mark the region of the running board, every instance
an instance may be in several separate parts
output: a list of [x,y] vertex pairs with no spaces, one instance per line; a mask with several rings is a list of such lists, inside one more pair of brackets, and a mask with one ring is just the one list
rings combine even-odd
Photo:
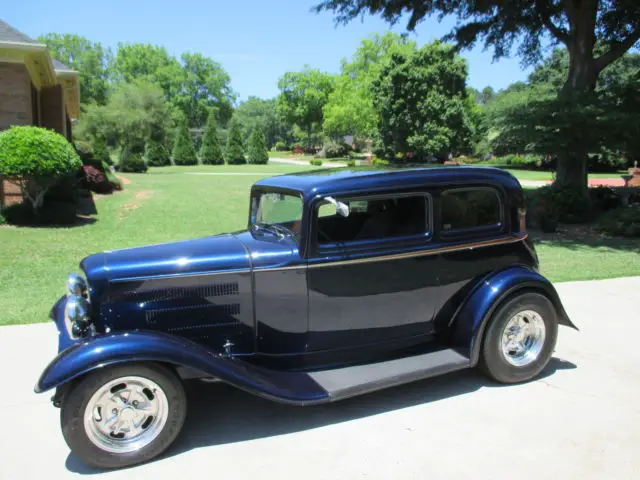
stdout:
[[453,349],[444,349],[424,354],[382,362],[307,373],[309,377],[328,393],[330,401],[335,401],[378,390],[463,369],[470,366],[470,359]]

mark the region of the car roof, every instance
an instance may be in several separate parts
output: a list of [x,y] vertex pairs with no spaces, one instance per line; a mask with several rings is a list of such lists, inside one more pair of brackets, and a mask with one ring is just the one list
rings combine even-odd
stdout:
[[471,183],[488,183],[501,185],[508,189],[520,189],[520,185],[517,179],[507,171],[501,169],[489,167],[459,166],[443,166],[439,167],[411,168],[348,167],[344,168],[326,168],[270,177],[261,180],[255,183],[254,188],[271,188],[295,191],[301,193],[305,199],[319,195],[323,196],[353,192],[369,191],[396,188],[418,187],[425,185],[457,185]]

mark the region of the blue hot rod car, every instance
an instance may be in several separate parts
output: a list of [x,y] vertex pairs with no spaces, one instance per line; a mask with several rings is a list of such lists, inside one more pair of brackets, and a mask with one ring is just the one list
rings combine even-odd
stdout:
[[126,466],[150,459],[169,446],[183,426],[187,405],[182,380],[190,378],[216,379],[265,398],[294,405],[311,405],[334,401],[407,382],[479,365],[494,380],[505,383],[525,382],[538,374],[550,360],[556,341],[558,324],[572,326],[552,284],[538,273],[538,259],[526,231],[523,195],[519,182],[507,172],[487,168],[445,167],[403,170],[326,170],[267,178],[256,183],[251,191],[248,227],[245,231],[174,243],[98,253],[80,262],[85,276],[69,275],[67,295],[59,299],[50,313],[59,330],[59,354],[45,369],[35,387],[37,393],[56,388],[53,403],[60,407],[63,436],[73,452],[87,463],[102,467]]

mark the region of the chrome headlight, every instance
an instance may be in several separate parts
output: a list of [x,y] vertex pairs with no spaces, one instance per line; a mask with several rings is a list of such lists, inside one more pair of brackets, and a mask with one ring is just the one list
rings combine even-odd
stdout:
[[65,317],[66,317],[70,335],[74,338],[83,337],[87,335],[91,321],[90,314],[90,305],[87,299],[81,296],[75,295],[70,295],[67,299],[65,310]]
[[69,274],[67,278],[67,289],[70,295],[74,295],[81,296],[85,296],[87,291],[87,284],[84,278],[77,274]]

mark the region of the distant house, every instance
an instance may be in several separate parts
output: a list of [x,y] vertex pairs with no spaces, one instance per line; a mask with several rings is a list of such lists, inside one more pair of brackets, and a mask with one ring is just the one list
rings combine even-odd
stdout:
[[[71,120],[78,117],[80,113],[80,93],[78,72],[70,69],[62,63],[51,57],[45,45],[41,44],[4,22],[0,19],[0,131],[8,128],[13,125],[34,125],[52,129],[71,140]],[[19,199],[11,198],[15,193],[9,185],[0,181],[0,204],[4,203],[6,197],[7,204]]]

